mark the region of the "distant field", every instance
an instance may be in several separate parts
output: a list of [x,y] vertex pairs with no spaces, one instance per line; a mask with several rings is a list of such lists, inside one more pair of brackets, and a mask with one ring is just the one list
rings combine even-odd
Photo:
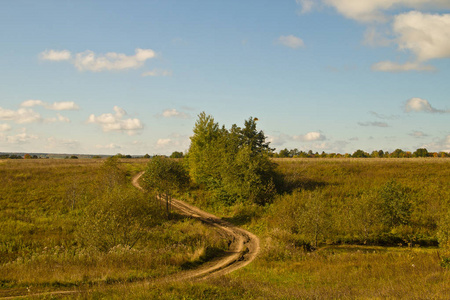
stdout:
[[[265,206],[237,204],[226,208],[210,201],[207,193],[191,190],[182,197],[256,233],[263,241],[260,256],[247,267],[223,277],[199,283],[154,283],[144,286],[138,281],[180,271],[182,267],[200,261],[207,247],[224,248],[218,236],[200,223],[180,218],[168,221],[156,216],[144,239],[139,241],[134,248],[116,247],[107,251],[86,247],[80,238],[80,226],[88,218],[86,208],[95,208],[90,204],[107,200],[98,196],[105,179],[104,160],[16,160],[0,161],[0,295],[6,295],[13,289],[31,287],[35,289],[62,289],[71,287],[104,285],[90,290],[81,297],[96,298],[131,298],[138,299],[155,298],[192,299],[207,298],[226,299],[357,298],[393,298],[446,299],[450,293],[450,271],[441,266],[444,257],[450,256],[448,250],[438,247],[438,233],[442,226],[441,221],[448,213],[450,206],[450,158],[404,159],[310,159],[274,159],[279,174],[278,195],[272,204]],[[145,169],[146,160],[121,160],[119,167],[128,182],[131,175]],[[401,200],[402,206],[392,205],[391,194]],[[152,201],[152,195],[146,195],[145,201]],[[128,188],[126,183],[123,189],[129,193]]]

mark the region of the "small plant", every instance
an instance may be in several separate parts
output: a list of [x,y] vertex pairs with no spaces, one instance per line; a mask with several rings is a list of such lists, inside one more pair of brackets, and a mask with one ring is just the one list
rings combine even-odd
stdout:
[[441,267],[448,269],[450,269],[450,256],[446,256],[448,257],[442,257],[441,260],[441,264],[440,262]]

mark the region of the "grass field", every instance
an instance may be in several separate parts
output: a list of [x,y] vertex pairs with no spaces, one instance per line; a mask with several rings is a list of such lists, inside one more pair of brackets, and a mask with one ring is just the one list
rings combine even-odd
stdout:
[[[104,161],[97,160],[10,160],[0,163],[0,206],[0,293],[16,288],[31,288],[38,290],[53,288],[75,287],[122,282],[130,282],[163,276],[177,272],[207,258],[212,249],[219,253],[227,247],[216,232],[197,221],[183,218],[174,214],[171,220],[166,220],[160,204],[153,195],[143,193],[128,184],[130,176],[144,168],[145,162],[140,161],[119,163],[117,171],[121,176],[117,185],[121,186],[110,191],[104,188],[106,173],[111,175],[114,170],[106,169]],[[123,237],[136,237],[131,246]],[[117,221],[110,225],[111,220]]]
[[[258,234],[262,240],[262,249],[258,258],[250,265],[226,276],[201,282],[159,283],[145,283],[141,280],[178,272],[189,262],[201,261],[206,248],[226,249],[214,232],[200,223],[179,217],[168,221],[156,214],[144,238],[133,247],[116,246],[103,250],[87,247],[79,236],[80,225],[86,217],[86,208],[94,201],[107,201],[99,196],[98,186],[104,176],[104,160],[13,160],[0,163],[0,294],[5,296],[12,288],[52,289],[77,286],[94,287],[82,294],[60,296],[69,298],[127,299],[268,299],[383,299],[387,298],[422,299],[447,299],[450,292],[450,269],[442,267],[443,259],[448,256],[448,249],[438,246],[439,236],[450,206],[450,158],[424,159],[275,159],[280,179],[279,194],[272,204],[264,206],[238,204],[227,207],[210,202],[207,193],[193,190],[185,194],[184,198]],[[119,166],[127,182],[131,175],[145,168],[145,160],[121,161]],[[402,206],[391,205],[390,194],[404,201]],[[148,201],[152,202],[152,195],[146,195]]]

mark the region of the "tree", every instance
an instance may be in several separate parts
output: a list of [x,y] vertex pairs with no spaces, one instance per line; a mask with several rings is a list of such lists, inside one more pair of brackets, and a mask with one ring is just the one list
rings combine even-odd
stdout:
[[390,157],[397,158],[401,158],[405,156],[405,152],[404,151],[400,149],[396,149],[395,151],[391,153]]
[[305,193],[297,194],[298,198],[296,202],[297,206],[295,210],[295,217],[296,221],[295,228],[296,232],[303,235],[313,248],[317,248],[320,241],[325,239],[331,224],[330,221],[330,212],[327,206],[327,202],[324,196],[321,192],[309,192]]
[[184,157],[183,152],[174,151],[170,156],[170,158],[182,158]]
[[256,129],[256,118],[251,117],[246,121],[243,129],[234,124],[229,131],[224,126],[220,128],[213,118],[203,112],[199,116],[194,128],[194,134],[191,138],[191,144],[187,158],[190,176],[195,183],[205,187],[213,193],[215,199],[229,204],[238,200],[245,201],[249,200],[258,203],[267,203],[274,193],[273,174],[274,166],[269,159],[269,155],[273,150],[265,140],[264,132]]
[[178,162],[168,158],[158,156],[155,157],[148,163],[146,171],[143,176],[143,187],[148,191],[152,190],[156,192],[159,199],[165,199],[166,205],[166,212],[168,218],[170,215],[170,203],[174,193],[183,191],[189,184],[189,178],[187,173],[183,166]]
[[365,158],[369,157],[369,154],[365,152],[364,151],[359,149],[360,150],[355,151],[352,155],[352,157],[359,158]]
[[118,186],[124,185],[126,182],[126,175],[125,171],[120,168],[119,163],[119,159],[116,155],[108,158],[103,164],[100,169],[98,176],[98,180],[99,184],[103,189],[110,190]]
[[290,151],[286,148],[282,150],[281,149],[278,156],[281,158],[286,158],[290,156]]
[[394,180],[391,180],[384,184],[381,188],[378,193],[379,198],[381,203],[381,207],[384,218],[384,223],[390,228],[400,225],[405,225],[409,223],[411,212],[411,204],[409,196],[409,190]]
[[198,117],[193,131],[194,135],[190,138],[191,140],[188,157],[189,171],[191,178],[195,183],[206,186],[210,188],[215,186],[218,179],[220,177],[217,171],[218,169],[218,163],[220,156],[218,143],[223,132],[219,129],[219,125],[215,122],[213,118],[204,112],[202,112]]
[[413,154],[414,157],[427,157],[429,154],[428,150],[425,148],[420,148],[416,150]]

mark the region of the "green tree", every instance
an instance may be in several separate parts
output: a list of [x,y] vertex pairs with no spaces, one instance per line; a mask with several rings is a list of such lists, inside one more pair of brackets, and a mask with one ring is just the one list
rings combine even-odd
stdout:
[[428,150],[424,148],[420,148],[416,150],[413,154],[414,157],[427,157],[429,154]]
[[155,191],[157,194],[159,199],[164,199],[166,203],[166,212],[168,218],[170,215],[170,203],[174,194],[174,193],[181,192],[189,185],[189,176],[182,164],[172,159],[159,156],[152,158],[148,164],[142,180],[144,189],[148,191]]
[[184,156],[183,152],[174,151],[170,156],[170,158],[183,158]]
[[352,155],[352,157],[359,158],[365,158],[369,157],[369,154],[365,152],[364,151],[359,149],[360,150],[355,151]]
[[280,150],[278,157],[282,158],[286,158],[290,156],[290,151],[286,148],[282,150]]
[[191,143],[187,157],[190,175],[195,183],[205,187],[213,193],[215,199],[227,203],[232,203],[238,200],[245,201],[249,200],[258,203],[266,203],[273,195],[274,186],[273,181],[274,165],[270,162],[269,155],[272,150],[266,140],[263,132],[256,129],[256,118],[250,118],[246,120],[243,129],[234,124],[229,131],[223,125],[221,129],[212,117],[202,112],[199,116],[194,128],[194,134],[191,138]]
[[300,197],[297,201],[298,206],[295,212],[296,226],[295,231],[300,234],[303,235],[313,248],[318,248],[319,242],[325,240],[331,226],[330,217],[330,211],[323,193],[319,192],[310,192],[306,193],[301,193],[296,196]]
[[384,218],[384,223],[390,228],[401,225],[405,225],[409,223],[411,212],[411,205],[409,193],[409,190],[401,185],[401,184],[394,180],[390,180],[379,189],[378,194],[381,204],[382,214]]
[[440,247],[448,249],[450,249],[450,210],[448,210],[442,214],[439,220],[438,224],[438,228],[437,235]]
[[395,151],[390,154],[390,157],[396,158],[400,158],[405,157],[405,153],[404,151],[400,149],[396,149]]
[[107,159],[102,165],[98,174],[98,178],[96,182],[98,183],[100,188],[96,187],[99,192],[105,190],[103,189],[109,190],[113,189],[118,186],[126,184],[126,172],[120,167],[119,162],[119,158],[116,156],[112,156]]
[[189,172],[191,178],[196,184],[205,185],[209,188],[217,187],[220,176],[218,168],[220,164],[219,161],[221,156],[219,144],[223,133],[219,128],[219,126],[212,117],[202,112],[198,117],[193,131],[194,135],[190,137],[191,141],[188,158]]

